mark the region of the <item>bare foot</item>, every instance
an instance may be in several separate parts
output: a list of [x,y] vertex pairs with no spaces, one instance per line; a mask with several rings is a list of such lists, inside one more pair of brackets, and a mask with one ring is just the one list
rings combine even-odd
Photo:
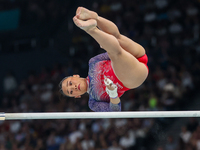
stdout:
[[83,7],[78,7],[76,11],[76,15],[78,19],[84,20],[93,19],[97,19],[98,15],[96,12],[92,11],[89,10]]
[[93,19],[91,19],[84,21],[79,19],[75,16],[74,18],[73,16],[73,20],[77,27],[78,27],[86,31],[88,31],[94,29],[97,25],[97,21]]

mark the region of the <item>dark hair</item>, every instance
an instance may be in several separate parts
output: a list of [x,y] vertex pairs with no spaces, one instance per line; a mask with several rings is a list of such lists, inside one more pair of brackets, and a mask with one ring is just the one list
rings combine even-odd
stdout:
[[68,95],[64,94],[63,90],[62,89],[62,82],[66,79],[72,76],[68,76],[64,78],[60,81],[60,82],[58,86],[59,86],[59,91],[63,97],[64,96],[69,97]]

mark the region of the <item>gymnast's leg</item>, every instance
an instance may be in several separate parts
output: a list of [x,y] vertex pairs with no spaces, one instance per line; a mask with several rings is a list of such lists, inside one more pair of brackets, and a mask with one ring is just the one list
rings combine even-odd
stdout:
[[137,43],[123,35],[121,35],[116,25],[112,22],[111,21],[99,16],[98,15],[96,12],[88,10],[88,9],[82,7],[78,7],[76,14],[77,18],[82,20],[95,19],[97,22],[97,26],[103,31],[116,37],[121,47],[125,50],[130,53],[135,57],[138,58],[144,55],[145,53],[145,51],[143,47]]
[[114,36],[98,29],[96,26],[97,26],[97,21],[94,19],[89,19],[85,21],[83,20],[78,19],[76,15],[73,19],[75,24],[79,27],[84,30],[91,36],[107,51],[110,58],[116,75],[119,79],[124,85],[125,86],[129,88],[135,88],[141,85],[147,77],[148,73],[147,67],[142,63],[139,62],[136,58],[136,57],[131,54],[123,49],[120,45],[118,39]]

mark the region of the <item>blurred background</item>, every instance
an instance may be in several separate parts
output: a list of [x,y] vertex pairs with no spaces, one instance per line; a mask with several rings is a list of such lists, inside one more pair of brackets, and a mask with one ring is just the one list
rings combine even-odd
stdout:
[[[0,111],[8,113],[11,112],[64,112],[91,111],[88,107],[88,95],[84,95],[81,99],[77,99],[60,96],[58,86],[61,79],[66,76],[75,74],[79,74],[83,77],[87,77],[88,67],[88,62],[90,58],[105,51],[88,35],[73,24],[72,19],[78,6],[83,6],[96,12],[100,15],[114,22],[118,27],[121,33],[129,37],[133,40],[141,44],[146,50],[149,60],[148,64],[150,72],[146,81],[138,88],[127,92],[121,97],[123,111],[199,110],[200,106],[200,42],[199,38],[200,28],[200,0],[133,0],[66,0],[0,0],[0,7]],[[200,122],[199,118],[151,118],[149,119],[102,119],[56,120],[27,120],[5,121],[0,122],[0,150],[6,150],[126,150],[200,150]]]

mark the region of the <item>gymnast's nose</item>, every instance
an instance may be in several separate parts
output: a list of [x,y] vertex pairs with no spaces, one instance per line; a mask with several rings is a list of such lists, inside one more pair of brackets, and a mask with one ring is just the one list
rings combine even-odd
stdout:
[[75,85],[74,88],[75,89],[77,90],[78,88],[77,87],[79,86]]

